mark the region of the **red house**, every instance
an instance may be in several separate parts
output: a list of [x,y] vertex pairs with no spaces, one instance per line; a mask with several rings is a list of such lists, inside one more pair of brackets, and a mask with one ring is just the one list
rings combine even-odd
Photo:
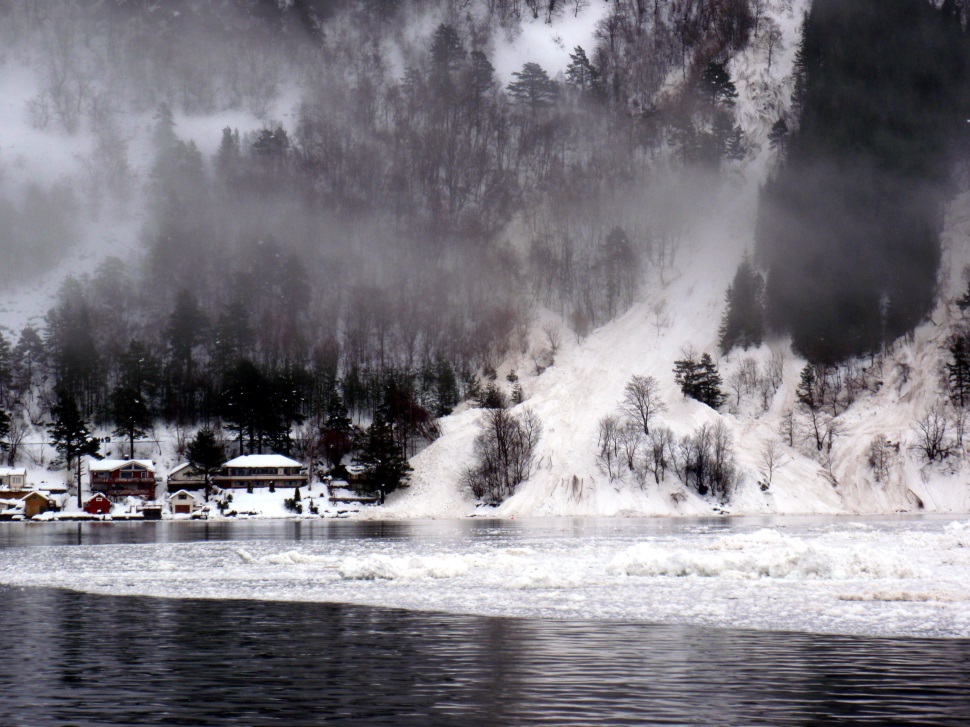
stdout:
[[91,460],[89,466],[91,491],[103,493],[109,498],[117,498],[131,495],[154,500],[156,481],[154,463],[149,460],[105,460],[97,461]]
[[97,493],[87,498],[82,509],[87,513],[92,514],[109,514],[112,503],[103,493]]

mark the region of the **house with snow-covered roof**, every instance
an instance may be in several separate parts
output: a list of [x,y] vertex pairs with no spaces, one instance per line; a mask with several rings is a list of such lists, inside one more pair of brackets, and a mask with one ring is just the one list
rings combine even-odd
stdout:
[[189,462],[178,465],[169,472],[167,480],[167,485],[169,493],[174,493],[180,490],[199,490],[205,488],[205,477],[194,467]]
[[26,480],[27,475],[26,468],[0,467],[0,490],[4,491],[13,492],[22,491],[27,487]]
[[201,508],[203,504],[199,498],[194,494],[185,490],[180,490],[168,497],[172,513],[177,514],[192,514]]
[[109,514],[111,509],[112,504],[108,497],[99,492],[92,495],[85,499],[82,510],[89,514]]
[[41,514],[58,509],[56,499],[47,494],[36,490],[32,491],[22,498],[24,505],[24,516],[29,519]]
[[110,498],[118,498],[128,496],[136,496],[148,499],[154,499],[156,482],[154,461],[149,460],[89,460],[90,490],[104,494]]
[[240,456],[224,464],[220,473],[212,479],[217,486],[224,488],[257,487],[301,487],[307,484],[308,476],[303,466],[298,462],[282,455],[274,454],[257,454]]

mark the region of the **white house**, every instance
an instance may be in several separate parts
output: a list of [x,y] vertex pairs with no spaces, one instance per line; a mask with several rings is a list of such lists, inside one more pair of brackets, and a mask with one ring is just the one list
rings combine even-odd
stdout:
[[20,491],[26,488],[26,468],[0,467],[0,490],[13,491]]
[[205,478],[189,462],[178,465],[169,472],[167,481],[168,485],[168,491],[173,494],[179,490],[198,490],[204,488],[205,484]]
[[191,514],[202,507],[202,503],[196,495],[185,490],[180,490],[169,497],[169,502],[171,507],[171,511],[176,514]]
[[220,473],[212,479],[217,486],[224,488],[255,487],[301,487],[307,484],[308,476],[300,463],[287,457],[276,454],[257,454],[238,457],[224,464]]

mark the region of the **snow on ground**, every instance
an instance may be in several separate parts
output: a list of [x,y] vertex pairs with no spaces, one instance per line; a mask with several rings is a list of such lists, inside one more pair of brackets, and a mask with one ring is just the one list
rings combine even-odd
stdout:
[[[137,528],[136,544],[72,546],[78,536],[72,529],[60,545],[11,545],[0,550],[0,583],[7,585],[58,587],[103,594],[175,597],[335,602],[496,616],[689,624],[725,627],[891,636],[970,637],[970,523],[938,517],[892,519],[780,518],[649,520],[416,521],[378,530],[366,523],[237,523],[230,532],[204,523],[163,523],[142,543],[141,526],[89,525],[85,540],[103,536],[106,528]],[[27,530],[10,538],[61,543],[57,530],[75,525],[11,525]]]
[[[671,475],[661,486],[609,479],[595,461],[599,418],[615,412],[625,385],[634,374],[654,376],[660,384],[667,409],[659,418],[681,436],[721,415],[732,432],[743,477],[728,508],[735,513],[843,513],[917,511],[966,512],[970,507],[970,488],[963,473],[967,463],[951,462],[944,468],[922,464],[915,449],[914,422],[939,398],[940,350],[955,312],[945,300],[931,320],[918,328],[910,341],[899,341],[875,373],[882,386],[876,393],[863,395],[841,419],[841,433],[833,446],[831,464],[798,441],[795,448],[782,447],[781,464],[767,493],[757,485],[763,477],[762,445],[768,441],[779,442],[782,412],[794,406],[799,372],[805,362],[792,355],[787,341],[771,341],[756,351],[734,352],[718,361],[722,379],[749,354],[763,365],[772,348],[786,352],[785,380],[766,414],[756,417],[750,404],[737,415],[716,413],[698,402],[683,399],[673,380],[672,367],[686,346],[715,355],[725,290],[743,253],[752,251],[758,186],[765,180],[774,154],[766,143],[768,130],[786,108],[792,85],[790,74],[807,0],[776,0],[768,5],[768,16],[778,23],[783,39],[767,68],[767,48],[758,40],[728,64],[740,92],[735,111],[755,158],[732,172],[713,198],[698,206],[677,253],[674,275],[662,283],[654,272],[639,303],[580,342],[567,336],[553,366],[537,377],[529,373],[528,360],[508,360],[498,367],[500,373],[516,368],[527,396],[525,404],[539,414],[544,426],[535,475],[493,513],[498,516],[683,515],[710,513],[717,505],[686,490]],[[466,411],[445,420],[442,437],[414,460],[413,487],[391,496],[381,515],[393,517],[434,517],[475,513],[471,495],[454,492],[457,478],[470,461],[480,412]],[[944,239],[944,263],[940,286],[946,300],[962,292],[961,271],[970,260],[970,196],[964,195],[951,203]],[[869,445],[879,433],[901,448],[887,482],[876,482],[867,462]],[[658,333],[652,308],[665,301],[670,324]]]
[[552,23],[547,23],[542,15],[538,18],[532,18],[527,12],[522,18],[520,31],[510,38],[503,30],[497,30],[494,37],[495,51],[493,60],[497,76],[504,85],[513,80],[512,73],[520,71],[526,62],[538,63],[553,78],[565,71],[570,62],[569,55],[580,45],[591,58],[596,43],[594,35],[596,26],[609,10],[609,4],[598,0],[576,10],[575,6],[571,6],[561,15],[553,19]]

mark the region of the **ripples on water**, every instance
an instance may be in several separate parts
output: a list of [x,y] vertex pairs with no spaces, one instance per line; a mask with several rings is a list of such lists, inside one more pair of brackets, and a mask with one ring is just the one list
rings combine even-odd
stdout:
[[408,612],[329,604],[186,600],[101,596],[60,590],[0,588],[5,640],[0,677],[0,722],[4,725],[178,725],[359,723],[364,724],[601,724],[794,725],[845,722],[868,724],[967,724],[970,719],[970,641],[955,640],[880,639],[628,624],[518,620]]

